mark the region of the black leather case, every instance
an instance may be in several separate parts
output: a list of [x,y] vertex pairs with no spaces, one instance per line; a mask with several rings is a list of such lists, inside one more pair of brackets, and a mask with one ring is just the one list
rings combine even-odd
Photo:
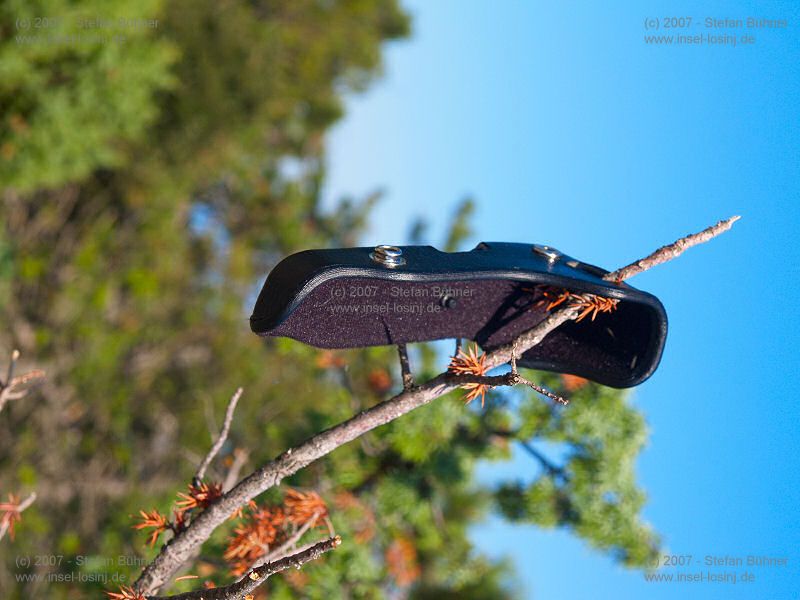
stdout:
[[540,302],[543,285],[620,300],[615,311],[564,324],[518,360],[520,366],[579,375],[613,387],[631,387],[649,378],[659,363],[667,333],[667,316],[658,298],[628,285],[602,281],[605,270],[540,246],[526,244],[485,242],[468,252],[445,253],[430,246],[400,246],[402,264],[387,266],[373,248],[328,249],[303,251],[283,259],[269,275],[258,298],[250,321],[253,332],[263,336],[286,336],[320,348],[347,348],[461,338],[473,340],[486,350],[508,342],[546,317],[546,302]]

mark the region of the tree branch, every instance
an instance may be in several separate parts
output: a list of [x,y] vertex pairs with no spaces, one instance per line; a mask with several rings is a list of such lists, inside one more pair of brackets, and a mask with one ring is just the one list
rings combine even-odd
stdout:
[[219,436],[206,456],[198,468],[194,478],[195,484],[199,485],[203,478],[208,467],[223,445],[227,438],[237,404],[244,390],[240,386],[232,396],[228,404],[222,429]]
[[293,567],[299,569],[306,563],[316,559],[325,553],[338,547],[341,543],[341,538],[336,536],[317,543],[292,555],[262,565],[252,569],[238,581],[225,587],[205,589],[169,596],[147,596],[148,600],[241,600],[265,583],[270,576]]
[[[417,386],[356,415],[344,422],[320,433],[281,454],[252,473],[193,520],[188,527],[163,546],[160,553],[144,570],[134,586],[139,591],[152,594],[169,581],[180,567],[234,511],[254,497],[279,484],[282,480],[343,445],[382,425],[386,424],[413,410],[422,406],[468,382],[466,377],[444,372],[421,385]],[[486,354],[484,364],[488,370],[508,362],[540,343],[552,331],[565,322],[577,318],[578,309],[566,307],[555,310],[536,326],[520,335],[517,339]],[[614,279],[623,279],[674,258],[693,245],[709,240],[727,229],[735,219],[730,219],[693,236],[689,236],[659,250],[634,264],[609,274]],[[506,375],[491,380],[505,385],[510,379]]]
[[691,234],[680,239],[671,244],[661,247],[646,257],[617,270],[607,274],[602,278],[607,281],[622,281],[658,265],[678,257],[682,253],[689,248],[699,244],[704,243],[729,230],[735,222],[741,218],[740,216],[733,216],[697,233]]

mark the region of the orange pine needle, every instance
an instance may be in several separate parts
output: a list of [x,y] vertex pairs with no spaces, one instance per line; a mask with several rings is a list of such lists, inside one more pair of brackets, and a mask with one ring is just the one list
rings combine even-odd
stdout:
[[548,312],[568,301],[568,306],[582,310],[576,319],[577,323],[590,315],[593,322],[599,313],[610,313],[617,309],[619,300],[588,293],[574,293],[565,289],[547,286],[534,289],[524,288],[524,290],[532,293],[536,292],[541,294],[541,298],[534,306],[543,307]]
[[148,539],[147,545],[154,546],[160,534],[167,530],[170,525],[165,516],[161,515],[158,510],[154,509],[149,513],[143,510],[140,511],[141,521],[131,527],[138,530],[150,528],[154,528]]
[[328,516],[328,509],[326,504],[316,492],[312,492],[304,493],[290,488],[286,493],[284,501],[288,521],[299,527],[311,521],[317,521]]
[[270,548],[284,537],[283,527],[286,521],[286,514],[281,507],[275,508],[251,508],[249,513],[244,517],[244,521],[234,529],[233,535],[223,556],[231,565],[233,575],[239,576],[245,573],[255,561],[266,554]]
[[201,482],[199,485],[189,484],[189,493],[178,492],[179,499],[175,504],[177,508],[175,513],[183,513],[198,508],[204,509],[223,495],[221,483],[209,483]]
[[110,598],[114,600],[146,600],[146,597],[142,594],[137,592],[131,587],[125,586],[121,586],[119,592],[112,592],[106,591],[105,594]]
[[[448,369],[449,372],[459,375],[469,374],[479,376],[484,376],[487,372],[487,368],[485,364],[485,354],[479,351],[476,344],[472,344],[466,353],[463,349],[459,349],[459,353],[451,359]],[[474,399],[480,396],[481,400],[481,407],[484,407],[486,393],[490,387],[486,384],[474,383],[466,383],[461,386],[462,389],[469,390],[465,396],[465,403],[469,403]]]

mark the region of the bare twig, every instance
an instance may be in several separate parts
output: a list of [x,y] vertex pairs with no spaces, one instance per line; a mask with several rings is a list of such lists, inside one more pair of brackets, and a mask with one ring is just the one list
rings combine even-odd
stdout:
[[148,600],[241,600],[265,583],[269,576],[293,567],[299,569],[306,563],[316,559],[325,553],[338,547],[341,543],[341,539],[337,536],[319,542],[294,554],[252,569],[240,580],[228,586],[210,589],[205,589],[169,596],[148,596]]
[[414,384],[413,376],[411,372],[410,367],[406,344],[398,344],[397,346],[401,369],[403,388],[406,392],[407,391],[413,388]]
[[201,464],[198,468],[194,478],[195,483],[201,482],[209,465],[222,447],[227,438],[233,418],[236,406],[242,394],[243,390],[240,386],[232,396],[228,404],[222,429],[219,436],[206,456]]
[[642,259],[607,274],[602,278],[607,281],[622,281],[658,265],[678,257],[682,253],[689,248],[708,241],[730,229],[735,222],[741,218],[740,216],[733,216],[701,231],[684,237],[671,244],[664,246]]
[[31,492],[31,494],[24,500],[20,503],[18,507],[17,512],[22,512],[31,506],[35,501],[37,497],[36,492]]
[[[343,445],[380,426],[388,423],[471,381],[493,385],[528,384],[513,373],[487,379],[444,372],[426,382],[366,410],[286,451],[245,478],[193,520],[189,526],[163,546],[160,553],[144,570],[135,584],[136,589],[145,593],[153,593],[166,583],[184,563],[234,511],[254,497],[279,484],[282,480]],[[547,335],[566,321],[575,319],[578,315],[577,308],[567,307],[555,310],[537,325],[519,336],[511,343],[501,346],[486,354],[484,364],[488,370],[506,363],[542,342]],[[693,238],[659,256],[658,260],[640,261],[639,272],[675,257],[690,246],[712,238],[719,232]]]
[[0,381],[0,410],[1,412],[7,402],[23,398],[29,393],[30,389],[21,387],[28,383],[41,379],[46,375],[43,370],[34,370],[26,373],[20,376],[14,377],[14,371],[20,355],[19,351],[15,349],[12,353],[7,370],[5,381]]
[[517,372],[512,371],[507,373],[499,375],[491,375],[455,374],[449,373],[449,378],[460,386],[467,384],[480,384],[494,387],[524,385],[529,387],[552,400],[564,405],[570,404],[568,400],[530,381],[523,377]]
[[511,370],[511,376],[509,385],[514,385],[521,384],[529,387],[538,393],[545,396],[554,401],[563,405],[569,404],[569,400],[554,393],[544,387],[534,383],[521,376],[518,372],[516,358],[517,360],[516,340],[513,340],[510,360]]
[[[196,488],[200,488],[207,469],[226,441],[238,402],[244,390],[240,386],[233,394],[228,403],[222,428],[218,437],[198,468],[193,478],[192,483]],[[247,459],[247,452],[236,450],[234,454],[234,460],[222,485],[223,493],[229,491],[234,485],[238,479],[240,471]],[[201,549],[198,545],[190,554],[185,562],[187,564],[193,563],[200,555]],[[180,565],[185,569],[186,565]]]
[[545,396],[551,400],[563,405],[568,405],[570,400],[554,393],[546,388],[528,380],[516,373],[513,385],[521,384],[529,387],[538,393]]
[[325,515],[324,522],[328,530],[330,538],[331,537],[335,537],[336,533],[331,519],[329,515]]

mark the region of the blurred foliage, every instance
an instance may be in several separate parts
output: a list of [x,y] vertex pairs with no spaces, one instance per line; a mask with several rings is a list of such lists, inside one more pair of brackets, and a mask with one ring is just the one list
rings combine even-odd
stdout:
[[0,128],[0,180],[22,191],[32,191],[41,187],[54,187],[85,177],[98,167],[122,166],[129,155],[128,146],[141,140],[159,115],[159,108],[154,99],[157,93],[174,88],[177,82],[170,68],[177,57],[177,47],[168,40],[148,35],[148,30],[139,27],[114,30],[127,36],[125,43],[105,43],[101,37],[81,27],[81,20],[101,15],[110,21],[135,15],[157,15],[160,2],[156,0],[124,0],[110,4],[99,0],[85,0],[79,3],[64,0],[10,1],[0,4],[0,26],[3,41],[0,45],[0,108],[3,118]]
[[653,531],[637,518],[646,498],[635,482],[634,463],[648,436],[643,416],[629,405],[623,392],[588,382],[570,391],[570,378],[561,379],[552,374],[538,373],[537,380],[554,389],[560,389],[572,399],[567,410],[554,410],[552,406],[539,402],[524,403],[518,408],[519,428],[512,435],[519,440],[537,439],[561,460],[550,460],[547,454],[525,442],[521,445],[540,465],[540,473],[531,481],[505,483],[494,493],[502,513],[511,520],[529,522],[545,527],[565,526],[598,548],[609,551],[620,561],[631,566],[646,566],[658,553],[658,540]]
[[[182,491],[218,429],[226,402],[237,386],[245,387],[230,438],[209,476],[221,482],[242,451],[249,454],[243,473],[311,434],[387,397],[400,387],[393,348],[330,353],[285,340],[261,340],[250,333],[245,320],[264,274],[284,255],[306,248],[357,244],[377,196],[343,199],[333,211],[320,208],[324,174],[324,134],[343,115],[343,97],[366,88],[380,71],[382,44],[409,34],[409,20],[394,0],[121,1],[11,0],[0,5],[0,184],[3,196],[0,233],[0,349],[20,348],[24,366],[43,367],[49,375],[39,394],[7,406],[0,416],[0,492],[37,490],[40,499],[25,514],[15,542],[0,543],[0,595],[4,598],[81,598],[112,586],[101,578],[115,572],[131,579],[153,553],[130,520],[141,509],[168,509],[177,491]],[[629,564],[643,564],[657,542],[637,517],[644,498],[633,480],[633,463],[646,435],[641,417],[618,392],[590,384],[578,390],[569,409],[559,410],[518,390],[493,393],[485,411],[464,407],[459,397],[446,397],[337,451],[291,479],[291,485],[318,490],[330,505],[336,531],[346,540],[341,548],[297,573],[269,581],[269,597],[347,598],[516,598],[507,564],[491,562],[471,548],[467,530],[495,506],[510,519],[569,529]],[[491,489],[479,486],[471,478],[478,461],[507,459],[518,441],[557,445],[562,462],[536,461],[535,475]],[[231,528],[222,528],[206,545],[194,571],[220,584],[229,579],[221,556]],[[126,35],[124,40],[91,37],[79,19],[158,18],[158,27],[108,27],[98,33]],[[455,251],[468,236],[473,202],[462,203],[442,247]],[[411,356],[419,379],[433,374],[444,366],[432,347],[420,344]],[[64,555],[60,565],[18,567],[15,556]],[[35,28],[21,32],[15,21],[45,16],[57,19],[54,32]],[[82,578],[72,583],[47,582],[48,573]],[[416,241],[429,242],[423,221],[414,228]],[[560,390],[563,382],[549,375],[546,381]],[[181,591],[197,585],[191,580],[174,586]],[[17,574],[42,576],[24,583]]]
[[475,205],[474,200],[470,198],[466,198],[458,206],[453,219],[450,232],[444,245],[444,250],[448,252],[453,252],[458,251],[465,240],[471,235],[470,222],[475,210]]

